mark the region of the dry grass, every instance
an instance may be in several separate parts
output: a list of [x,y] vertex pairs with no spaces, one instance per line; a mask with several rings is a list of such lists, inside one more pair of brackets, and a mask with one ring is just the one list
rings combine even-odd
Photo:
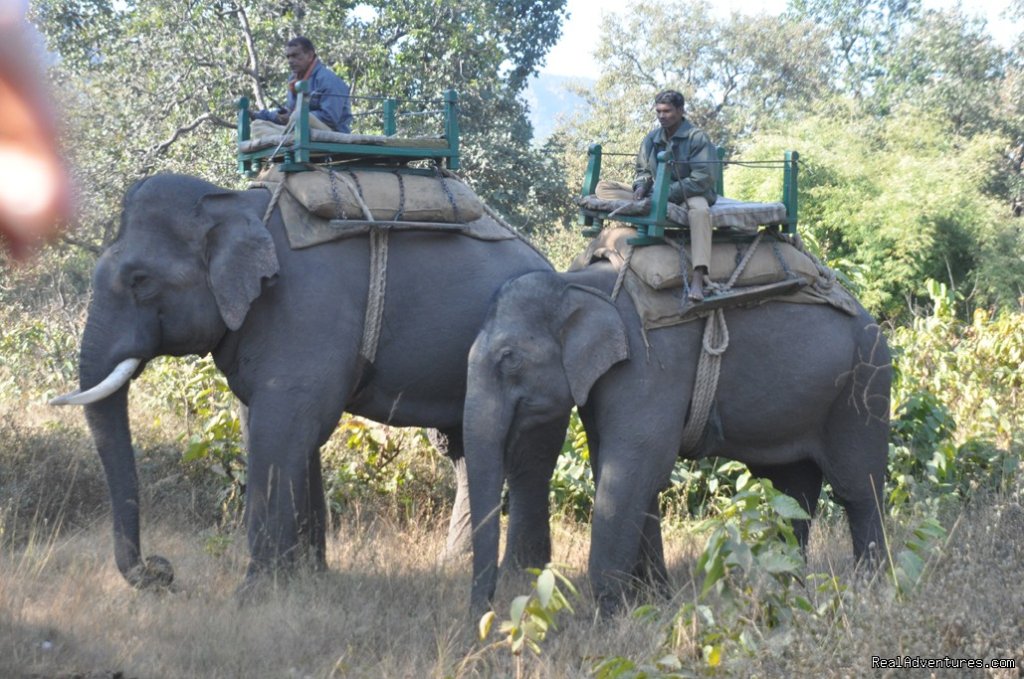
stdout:
[[[406,519],[377,507],[357,504],[341,518],[329,541],[328,574],[300,573],[270,590],[262,601],[241,605],[233,594],[248,561],[242,533],[216,531],[205,492],[168,473],[158,445],[141,451],[140,473],[144,488],[143,550],[170,558],[177,572],[177,591],[160,594],[130,590],[114,568],[103,481],[86,433],[72,415],[56,421],[24,414],[24,418],[7,417],[0,434],[0,677],[207,677],[468,677],[515,676],[516,664],[505,648],[482,649],[473,639],[474,622],[466,614],[470,576],[468,561],[439,565],[445,530],[444,516]],[[1024,664],[1024,512],[1017,498],[1000,497],[978,502],[958,516],[948,544],[936,557],[921,588],[902,602],[884,580],[868,586],[851,573],[849,538],[842,521],[819,522],[813,531],[810,571],[835,573],[850,587],[835,618],[801,618],[784,632],[754,628],[761,652],[749,656],[733,648],[716,674],[731,676],[890,676],[871,668],[871,655],[969,658],[1014,657]],[[706,670],[696,638],[687,630],[673,649],[663,645],[673,612],[695,596],[692,569],[705,539],[684,522],[666,526],[668,556],[679,593],[672,602],[656,601],[653,615],[640,619],[627,615],[601,623],[586,590],[587,527],[569,522],[555,524],[555,559],[581,590],[575,613],[561,616],[558,630],[544,643],[542,656],[525,658],[522,671],[529,677],[590,677],[599,659],[619,655],[646,662],[673,650],[696,675]],[[496,606],[503,617],[513,596],[530,591],[527,577],[504,579]],[[901,545],[907,526],[890,521],[894,548]],[[1000,670],[974,676],[1019,676],[1019,670]]]

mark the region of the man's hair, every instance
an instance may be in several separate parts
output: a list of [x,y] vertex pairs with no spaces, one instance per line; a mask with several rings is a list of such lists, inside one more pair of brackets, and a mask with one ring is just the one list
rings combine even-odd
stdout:
[[312,42],[304,36],[298,36],[293,38],[286,43],[286,47],[292,47],[297,46],[306,52],[315,52],[315,48]]
[[668,104],[680,109],[684,108],[685,101],[684,97],[680,92],[673,90],[664,90],[656,95],[655,100],[655,105],[662,104]]

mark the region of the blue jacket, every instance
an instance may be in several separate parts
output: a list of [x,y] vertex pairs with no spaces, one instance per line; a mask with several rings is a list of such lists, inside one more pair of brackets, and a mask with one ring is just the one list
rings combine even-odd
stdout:
[[[310,108],[311,113],[333,130],[345,133],[351,132],[352,115],[350,107],[349,86],[338,76],[318,60],[309,78]],[[287,97],[286,108],[283,112],[289,115],[295,110],[297,96],[289,88]],[[255,113],[256,118],[274,122],[278,111],[265,110]]]

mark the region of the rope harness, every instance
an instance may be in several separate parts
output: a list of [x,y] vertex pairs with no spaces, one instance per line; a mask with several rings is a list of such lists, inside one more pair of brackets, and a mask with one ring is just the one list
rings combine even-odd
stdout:
[[[387,287],[387,270],[390,230],[386,222],[379,225],[371,225],[369,233],[370,267],[366,309],[363,332],[359,355],[371,364],[375,360],[380,340]],[[336,207],[336,217],[341,220],[348,220],[338,188],[342,183],[352,195],[367,222],[376,222],[370,209],[366,203],[358,177],[353,171],[335,172],[333,167],[328,166],[331,195]],[[271,198],[263,218],[263,224],[267,226],[286,186],[285,180],[278,182],[252,181],[250,188],[265,188],[271,191]],[[456,222],[460,221],[458,204],[448,185],[449,178],[461,182],[459,176],[436,164],[435,172],[451,206]],[[547,257],[534,245],[484,202],[483,209],[488,216],[547,261]],[[399,206],[391,222],[401,221],[405,210],[406,190],[403,176],[399,171],[395,171],[398,180],[399,194]]]
[[702,340],[702,349],[696,372],[692,393],[690,407],[682,435],[682,451],[684,455],[692,452],[700,441],[704,433],[717,388],[722,357],[729,344],[729,335],[723,309],[716,309],[707,317]]
[[[701,344],[701,349],[691,394],[690,405],[682,435],[682,454],[687,455],[694,451],[704,435],[717,390],[722,358],[729,345],[729,333],[723,309],[719,308],[707,313]],[[762,230],[747,247],[729,278],[725,283],[709,282],[708,287],[717,294],[725,293],[732,289],[743,273],[754,254],[764,235]],[[627,245],[623,263],[618,272],[611,296],[614,301],[620,291],[635,250],[632,245]],[[680,257],[680,268],[685,272],[687,261],[685,248],[679,243],[666,239],[666,243],[678,249]],[[689,276],[683,275],[683,301],[689,298]],[[780,260],[787,275],[792,275],[775,245],[775,254]]]
[[[360,349],[360,356],[371,363],[375,360],[381,332],[386,291],[388,251],[390,231],[386,228],[372,227],[369,233],[370,262],[368,294],[363,333]],[[345,184],[359,206],[366,221],[375,222],[373,215],[363,198],[362,191],[357,177],[334,172],[333,168],[328,168],[332,195],[339,210],[339,218],[345,219],[345,213],[337,190],[336,181]],[[250,187],[271,189],[271,197],[263,218],[263,225],[267,226],[272,215],[286,186],[286,181],[274,182],[255,181],[250,183]],[[398,215],[404,210],[404,188],[399,177],[401,200]]]
[[[369,363],[373,363],[378,349],[386,294],[388,252],[390,231],[380,227],[371,227],[369,233],[370,262],[367,301],[360,355]],[[360,206],[366,221],[375,222],[372,212],[365,202],[358,177],[350,171],[348,175],[342,174],[338,175]],[[404,188],[402,188],[399,215],[404,209]],[[329,172],[334,175],[333,168],[329,168]],[[399,186],[404,187],[399,177]]]

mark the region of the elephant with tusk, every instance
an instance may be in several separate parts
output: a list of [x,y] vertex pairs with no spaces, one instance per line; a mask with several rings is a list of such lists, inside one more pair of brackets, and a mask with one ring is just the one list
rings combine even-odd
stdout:
[[[372,360],[362,351],[370,288],[371,248],[366,234],[303,249],[291,249],[279,208],[263,223],[272,194],[263,188],[227,191],[195,177],[167,174],[141,180],[126,193],[119,235],[98,261],[92,280],[92,297],[80,352],[80,391],[53,399],[56,405],[82,405],[107,477],[112,505],[115,559],[120,572],[135,586],[168,584],[174,576],[169,562],[161,557],[142,558],[139,529],[139,493],[127,407],[129,383],[155,356],[211,355],[233,392],[248,409],[248,471],[246,519],[251,558],[245,582],[249,585],[274,568],[292,566],[300,553],[311,557],[315,566],[325,567],[325,508],[319,451],[345,411],[396,426],[423,426],[439,430],[446,438],[458,481],[447,549],[452,553],[469,547],[468,493],[461,441],[467,353],[494,294],[504,281],[531,271],[552,269],[542,254],[518,237],[486,242],[455,233],[394,232],[388,240],[386,282]],[[523,526],[531,545],[549,545],[547,511],[528,515]],[[524,551],[532,564],[542,565],[551,557],[548,551]]]

